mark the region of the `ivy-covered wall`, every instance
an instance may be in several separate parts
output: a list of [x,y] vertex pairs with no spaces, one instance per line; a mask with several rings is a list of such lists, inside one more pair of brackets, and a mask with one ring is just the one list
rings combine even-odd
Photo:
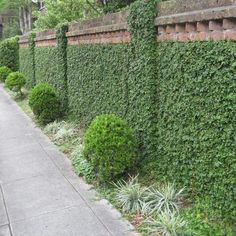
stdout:
[[65,34],[67,27],[63,26],[57,29],[57,46],[41,47],[35,47],[35,77],[36,83],[47,83],[51,85],[55,88],[58,93],[62,103],[62,107],[65,112],[67,109],[68,98],[67,87],[67,60],[66,51],[67,43],[66,39]]
[[[236,221],[236,191],[236,161],[235,157],[236,143],[235,137],[236,129],[236,81],[235,77],[236,69],[236,47],[234,42],[227,41],[156,43],[156,33],[154,25],[155,11],[154,5],[144,1],[138,1],[131,6],[128,24],[132,39],[130,44],[115,45],[107,44],[92,44],[68,46],[65,35],[66,28],[60,28],[57,32],[57,47],[36,47],[34,53],[36,82],[47,82],[56,88],[63,102],[63,106],[68,107],[69,112],[75,115],[80,122],[86,126],[99,114],[110,113],[115,113],[128,121],[130,126],[134,128],[139,145],[138,155],[140,166],[140,177],[144,177],[150,181],[174,181],[179,187],[187,186],[188,193],[194,196],[210,198],[213,207],[219,211],[219,216],[230,221]],[[20,60],[26,60],[28,52],[22,50]]]
[[27,79],[26,82],[26,87],[27,89],[31,89],[36,83],[35,78],[35,55],[34,51],[35,47],[35,41],[34,43],[35,33],[34,35],[33,33],[29,35],[29,38],[28,47],[24,47],[19,49],[19,68],[21,72],[25,74]]
[[126,117],[127,110],[129,105],[128,96],[128,81],[130,58],[130,51],[128,45],[118,45],[114,46],[110,45],[82,45],[80,46],[68,46],[67,57],[68,66],[67,71],[68,89],[69,111],[75,115],[85,125],[87,125],[98,115],[106,113],[115,113],[122,117]]
[[235,222],[236,196],[236,152],[236,79],[235,75],[236,71],[236,43],[223,41],[219,42],[208,41],[208,42],[170,43],[158,43],[156,46],[156,53],[158,73],[156,75],[157,88],[156,93],[158,109],[157,119],[156,128],[157,143],[155,143],[156,149],[156,157],[148,159],[144,166],[145,175],[150,179],[158,181],[168,181],[175,182],[180,186],[187,186],[187,190],[190,190],[191,194],[202,197],[209,197],[212,202],[212,207],[219,211],[222,216]]

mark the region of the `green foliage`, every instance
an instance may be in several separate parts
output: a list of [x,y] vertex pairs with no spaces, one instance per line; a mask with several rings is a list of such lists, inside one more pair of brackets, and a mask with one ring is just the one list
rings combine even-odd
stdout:
[[107,2],[107,3],[103,5],[103,9],[104,13],[110,13],[119,11],[123,8],[125,8],[125,7],[130,5],[132,3],[136,1],[137,0],[110,0],[108,1]]
[[34,41],[35,35],[34,33],[30,33],[28,38],[29,42],[29,44],[28,48],[20,48],[19,51],[20,67],[20,71],[26,75],[27,76],[26,87],[26,88],[30,89],[34,87],[36,82],[35,81],[35,58],[34,53],[35,43]]
[[121,117],[125,117],[129,106],[128,95],[128,74],[131,55],[128,45],[83,45],[79,46],[68,46],[67,57],[68,66],[67,71],[69,106],[70,112],[77,116],[81,123],[87,125],[98,115],[106,113],[114,113]]
[[202,200],[197,200],[193,207],[184,209],[182,213],[181,214],[184,219],[188,222],[187,227],[189,234],[190,235],[203,236],[201,235],[208,236],[213,236],[211,235],[218,236],[232,236],[236,234],[232,230],[229,226],[220,220],[217,212],[212,211],[211,203],[209,200],[205,199],[206,200],[200,199]]
[[65,37],[65,33],[67,29],[66,25],[61,27],[62,28],[57,29],[57,36],[58,46],[56,47],[52,46],[48,47],[35,47],[35,75],[36,83],[47,83],[51,85],[55,89],[59,95],[61,103],[62,110],[66,112],[67,106],[67,94],[66,66],[67,68],[66,61],[66,47],[67,41]]
[[5,82],[5,81],[10,73],[12,73],[12,70],[5,66],[1,66],[3,67],[0,67],[0,81]]
[[135,128],[137,137],[139,139],[140,153],[141,159],[148,158],[152,158],[155,154],[156,145],[158,144],[155,133],[156,130],[154,125],[156,122],[156,80],[156,60],[155,56],[156,48],[156,33],[154,23],[156,13],[154,1],[146,1],[138,0],[130,6],[130,14],[128,18],[128,23],[129,31],[131,34],[131,47],[133,54],[132,61],[129,70],[129,103],[130,105],[129,114],[127,118],[130,124]]
[[19,72],[13,72],[9,74],[5,82],[6,87],[13,91],[22,93],[21,88],[22,90],[22,88],[25,84],[26,83],[26,79],[25,75]]
[[4,23],[3,32],[3,38],[5,39],[17,36],[18,35],[20,35],[19,24],[18,20],[16,19],[11,19],[11,21],[9,22]]
[[85,135],[84,140],[84,155],[93,166],[95,170],[98,174],[99,179],[102,181],[106,181],[113,180],[120,176],[126,170],[131,167],[134,162],[135,152],[135,143],[132,130],[128,126],[123,120],[118,117],[114,115],[103,115],[96,117],[89,127]]
[[[90,17],[98,15],[99,13],[96,9],[95,3],[94,2],[96,1],[90,0],[88,5],[88,1],[84,0],[56,0],[58,1],[52,0],[44,0],[45,7],[47,10],[43,13],[45,14],[40,14],[40,12],[36,12],[36,15],[38,19],[36,20],[35,25],[36,29],[39,30],[50,29],[55,27],[59,24],[76,20],[83,19],[87,17]],[[95,7],[90,7],[93,6]]]
[[10,68],[11,70],[16,71],[18,70],[19,64],[19,53],[18,38],[9,38],[11,39],[2,40],[4,41],[0,42],[0,66],[6,66]]
[[158,90],[156,95],[158,99],[158,121],[156,125],[158,141],[156,147],[156,157],[143,164],[145,172],[142,174],[153,180],[174,182],[179,186],[186,186],[190,194],[201,197],[207,196],[211,199],[213,208],[217,209],[219,214],[223,219],[235,221],[236,217],[236,203],[235,198],[236,180],[235,135],[236,111],[235,106],[236,98],[235,94],[236,88],[235,71],[236,67],[235,60],[235,55],[236,45],[232,42],[210,42],[168,43],[161,43],[157,45],[157,53],[156,53],[158,73],[156,79]]
[[75,171],[78,176],[84,177],[87,182],[89,183],[93,183],[96,179],[96,177],[93,166],[82,156],[81,151],[79,148],[77,151],[76,149],[72,155],[72,163],[74,167]]
[[53,121],[61,116],[60,104],[58,95],[56,93],[52,87],[47,84],[38,84],[30,91],[29,96],[29,104],[33,112],[41,124],[47,124]]

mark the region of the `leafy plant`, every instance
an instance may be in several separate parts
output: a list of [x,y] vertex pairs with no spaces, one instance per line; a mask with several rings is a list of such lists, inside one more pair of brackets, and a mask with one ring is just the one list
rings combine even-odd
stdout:
[[5,66],[1,66],[3,67],[0,67],[0,81],[5,82],[5,81],[10,73],[12,73],[12,70],[9,68]]
[[75,139],[77,132],[76,134],[76,129],[72,128],[74,127],[69,127],[65,125],[59,128],[61,129],[58,130],[54,136],[53,140],[58,144],[62,144],[62,143],[71,141],[74,137]]
[[59,130],[63,127],[65,126],[66,122],[64,121],[59,121],[61,122],[55,121],[53,122],[52,122],[46,125],[44,129],[44,132],[49,135],[56,135]]
[[108,13],[120,11],[121,9],[126,7],[127,6],[128,6],[133,2],[136,0],[109,0],[105,1],[101,0],[100,1],[102,4],[104,13]]
[[132,129],[128,127],[127,123],[115,115],[102,115],[95,118],[95,119],[91,124],[86,132],[84,139],[84,155],[88,161],[92,164],[95,170],[98,174],[99,179],[106,182],[107,181],[114,180],[121,176],[134,162],[135,152],[135,142]]
[[74,167],[75,171],[78,176],[82,176],[83,177],[90,183],[91,183],[96,180],[96,176],[93,168],[91,164],[82,156],[81,152],[81,148],[79,148],[75,150],[72,155],[72,163]]
[[58,96],[52,87],[47,84],[39,84],[36,86],[30,91],[29,96],[29,104],[33,112],[38,119],[40,123],[45,125],[55,120],[61,116],[60,102]]
[[183,197],[183,194],[184,188],[177,190],[174,184],[172,183],[166,183],[168,184],[161,185],[158,189],[154,188],[153,187],[148,189],[147,199],[145,200],[146,204],[146,208],[150,208],[150,212],[157,212],[157,213],[164,210],[173,212],[177,211],[178,213],[179,209],[180,203]]
[[21,90],[24,85],[25,85],[26,81],[26,77],[22,73],[18,72],[13,72],[11,73],[10,73],[5,81],[5,83],[6,87],[13,91],[18,93],[19,92],[22,96],[22,90]]
[[147,189],[142,187],[138,182],[137,176],[135,177],[130,177],[130,180],[126,182],[127,181],[121,180],[123,181],[119,181],[115,184],[114,185],[116,189],[115,190],[116,195],[115,198],[118,203],[124,212],[133,213],[142,213],[143,204],[147,193]]
[[177,212],[173,212],[166,210],[164,210],[157,214],[157,216],[146,221],[147,226],[146,229],[150,235],[157,236],[155,235],[172,236],[182,236],[186,234],[184,233],[187,223]]
[[203,235],[210,236],[212,235],[217,236],[231,236],[235,235],[236,231],[236,228],[234,232],[233,231],[233,227],[232,227],[220,219],[218,212],[213,210],[211,203],[209,199],[205,199],[201,198],[203,199],[197,199],[194,205],[188,208],[184,208],[181,213],[181,215],[188,223],[187,228],[190,235],[195,235],[199,236]]

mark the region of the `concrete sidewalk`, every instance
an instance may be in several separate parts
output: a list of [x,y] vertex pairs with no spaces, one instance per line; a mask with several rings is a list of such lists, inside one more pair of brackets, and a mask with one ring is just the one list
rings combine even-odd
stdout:
[[74,174],[69,160],[61,153],[57,149],[42,133],[18,107],[0,85],[0,236],[78,236],[137,235],[130,231],[131,227],[128,222],[121,219],[121,215],[103,200],[99,201],[94,201],[95,197],[95,192],[89,189],[91,188]]

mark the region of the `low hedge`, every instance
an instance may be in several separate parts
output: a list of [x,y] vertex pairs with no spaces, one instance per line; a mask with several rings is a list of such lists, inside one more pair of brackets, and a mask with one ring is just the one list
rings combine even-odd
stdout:
[[3,40],[0,44],[0,66],[6,66],[12,70],[13,71],[17,71],[19,68],[19,51],[18,38],[11,38],[9,39]]
[[5,81],[10,73],[12,73],[12,70],[9,68],[5,66],[1,66],[3,67],[0,67],[0,81],[5,82]]

